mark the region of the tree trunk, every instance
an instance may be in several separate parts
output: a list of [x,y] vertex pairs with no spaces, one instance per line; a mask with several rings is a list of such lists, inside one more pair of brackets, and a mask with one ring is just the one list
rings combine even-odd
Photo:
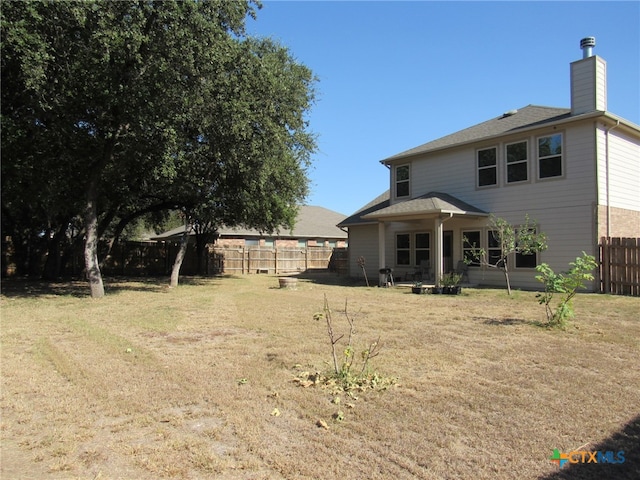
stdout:
[[97,188],[96,184],[97,180],[92,178],[87,193],[87,201],[85,213],[85,222],[86,234],[84,251],[85,265],[92,298],[102,298],[104,295],[104,287],[99,265],[98,256],[98,230],[97,207]]
[[172,270],[170,282],[170,288],[178,287],[179,274],[182,263],[186,253],[188,242],[189,226],[188,222],[185,222],[185,229],[182,236],[181,241],[180,248],[177,254]]
[[508,294],[509,295],[511,295],[511,291],[509,275],[508,269],[506,261],[505,260],[503,267],[503,273],[505,278]]

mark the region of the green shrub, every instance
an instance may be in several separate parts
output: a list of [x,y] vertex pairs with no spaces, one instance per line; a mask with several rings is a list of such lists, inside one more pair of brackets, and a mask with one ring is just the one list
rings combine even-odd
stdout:
[[[545,306],[545,311],[547,318],[547,325],[556,328],[564,327],[567,321],[574,316],[572,301],[579,289],[585,288],[585,282],[594,280],[593,270],[597,267],[596,259],[583,251],[582,256],[577,257],[575,261],[570,263],[571,268],[566,272],[556,274],[545,262],[535,268],[541,274],[536,276],[536,279],[543,283],[545,287],[544,292],[536,295],[540,304]],[[557,302],[553,302],[556,295],[558,295]]]

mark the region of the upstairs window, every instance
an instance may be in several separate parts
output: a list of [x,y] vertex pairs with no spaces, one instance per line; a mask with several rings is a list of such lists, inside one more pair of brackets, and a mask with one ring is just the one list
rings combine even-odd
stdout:
[[491,186],[497,185],[497,149],[494,147],[477,151],[478,187]]
[[540,179],[563,176],[562,161],[562,134],[555,134],[553,135],[538,138],[538,174]]
[[523,182],[528,180],[528,159],[527,152],[528,150],[527,141],[524,141],[506,145],[507,180],[507,183]]
[[395,174],[395,186],[396,198],[408,197],[410,193],[410,176],[409,165],[402,165],[396,167]]

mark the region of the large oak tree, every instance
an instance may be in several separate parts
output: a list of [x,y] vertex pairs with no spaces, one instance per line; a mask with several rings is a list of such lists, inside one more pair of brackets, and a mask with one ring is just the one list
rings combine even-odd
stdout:
[[85,264],[93,298],[104,295],[97,248],[99,240],[116,235],[126,224],[144,214],[178,208],[214,233],[218,225],[244,225],[266,231],[292,226],[298,205],[307,194],[307,168],[316,143],[304,117],[313,103],[315,78],[310,70],[293,59],[287,49],[270,40],[246,37],[243,22],[260,6],[250,1],[146,1],[106,2],[4,2],[2,8],[2,231],[28,243],[40,238],[54,242],[69,238],[71,231],[84,240]]

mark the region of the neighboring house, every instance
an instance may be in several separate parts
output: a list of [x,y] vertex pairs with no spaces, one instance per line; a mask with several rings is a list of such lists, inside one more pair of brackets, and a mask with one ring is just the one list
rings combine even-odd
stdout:
[[[563,271],[583,251],[598,258],[599,237],[640,237],[640,126],[606,111],[606,61],[591,54],[594,38],[582,40],[583,59],[571,63],[571,108],[554,108],[530,105],[382,160],[390,173],[390,189],[339,224],[349,232],[349,270],[354,277],[362,272],[357,259],[364,256],[369,276],[378,274],[378,268],[392,268],[396,277],[409,277],[423,260],[429,262],[435,279],[452,269],[471,252],[465,238],[493,254],[496,245],[487,226],[490,213],[516,225],[523,223],[527,213],[548,237],[548,249],[539,255],[508,258],[512,285],[518,288],[541,288],[535,278],[535,265],[546,262],[556,271]],[[505,285],[501,270],[472,265],[469,269],[469,282],[478,284]],[[596,290],[597,280],[588,287]]]
[[[345,215],[317,206],[301,206],[294,227],[291,231],[282,231],[271,234],[260,232],[254,229],[248,229],[240,227],[231,228],[222,226],[218,231],[219,237],[214,246],[245,247],[255,246],[278,247],[324,247],[341,248],[346,247],[348,237],[347,232],[336,225],[345,219]],[[154,241],[179,241],[185,227],[179,227],[150,238]],[[192,230],[189,235],[194,235]]]

